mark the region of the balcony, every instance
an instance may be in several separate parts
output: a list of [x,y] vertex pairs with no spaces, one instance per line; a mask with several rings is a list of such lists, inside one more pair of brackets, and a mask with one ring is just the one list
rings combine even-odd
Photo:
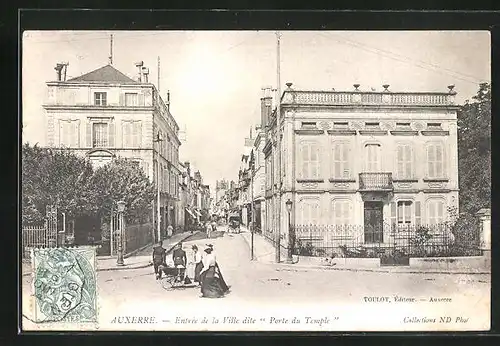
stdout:
[[378,172],[374,173],[359,173],[359,190],[366,192],[376,192],[393,191],[393,186],[392,173],[385,173],[387,172],[381,173]]

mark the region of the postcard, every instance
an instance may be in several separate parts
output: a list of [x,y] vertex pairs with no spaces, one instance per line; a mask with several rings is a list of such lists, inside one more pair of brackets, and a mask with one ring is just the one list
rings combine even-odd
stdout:
[[490,330],[491,291],[491,72],[489,31],[24,31],[22,38],[22,228],[20,232],[22,267],[22,331],[486,331]]

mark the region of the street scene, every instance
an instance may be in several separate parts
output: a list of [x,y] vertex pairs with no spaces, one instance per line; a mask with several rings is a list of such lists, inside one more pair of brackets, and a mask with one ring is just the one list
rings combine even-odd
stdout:
[[[486,330],[490,329],[491,215],[491,103],[489,35],[483,32],[316,32],[275,31],[238,32],[178,31],[138,32],[29,32],[23,34],[22,222],[20,250],[23,330],[234,330],[433,331]],[[459,45],[471,45],[477,49],[458,50]]]

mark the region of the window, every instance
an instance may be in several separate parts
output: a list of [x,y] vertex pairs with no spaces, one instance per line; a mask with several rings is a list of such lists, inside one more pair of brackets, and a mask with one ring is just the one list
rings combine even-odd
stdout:
[[430,130],[442,130],[441,123],[427,123],[427,129]]
[[332,223],[335,225],[347,225],[351,224],[351,202],[348,200],[333,200],[331,204],[332,211],[331,209]]
[[407,225],[412,224],[413,212],[413,203],[410,201],[399,201],[397,204],[397,217],[398,225]]
[[271,189],[272,185],[271,176],[272,178],[272,172],[271,161],[270,156],[265,159],[266,160],[265,165],[266,163],[266,173],[265,171],[266,187],[267,189]]
[[400,144],[397,148],[396,158],[397,160],[397,174],[396,174],[398,178],[409,179],[413,178],[413,165],[412,152],[412,148],[411,144]]
[[445,210],[444,201],[440,199],[432,199],[427,202],[427,220],[429,225],[436,225],[443,224],[445,220]]
[[444,146],[440,143],[432,143],[427,146],[427,174],[428,178],[440,178],[444,177]]
[[365,125],[367,129],[378,129],[379,127],[379,122],[366,122]]
[[302,128],[307,129],[315,129],[316,127],[316,122],[302,122]]
[[402,130],[409,130],[411,129],[410,124],[410,122],[396,122],[396,128]]
[[108,147],[109,128],[107,123],[93,123],[92,126],[92,130],[93,146],[94,148],[99,147]]
[[369,144],[365,146],[365,150],[366,170],[368,172],[380,172],[381,170],[381,146],[378,144]]
[[315,225],[319,224],[320,214],[320,209],[319,200],[313,199],[305,199],[300,202],[301,210],[301,223],[304,225],[310,224]]
[[140,121],[134,121],[136,122],[128,121],[123,121],[123,147],[141,147],[142,133],[142,125]]
[[69,121],[60,121],[60,128],[59,141],[61,147],[70,147],[74,148],[79,147],[80,139],[79,121],[77,120]]
[[138,94],[136,93],[125,93],[125,105],[128,106],[138,106]]
[[301,149],[301,154],[302,168],[300,171],[302,178],[307,179],[318,179],[320,176],[320,149],[318,144],[313,142],[302,142]]
[[332,149],[332,160],[333,168],[332,166],[333,174],[333,178],[349,178],[350,176],[349,158],[350,152],[350,148],[349,143],[345,142],[334,142]]
[[333,124],[335,129],[348,129],[348,122],[334,122],[334,124]]
[[106,106],[107,104],[107,93],[105,92],[95,92],[94,95],[94,105],[99,106]]

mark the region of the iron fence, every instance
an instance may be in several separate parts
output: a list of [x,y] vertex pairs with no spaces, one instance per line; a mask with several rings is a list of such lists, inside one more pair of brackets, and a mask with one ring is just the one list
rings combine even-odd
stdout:
[[49,230],[47,223],[43,225],[33,226],[26,226],[22,228],[22,259],[29,259],[30,257],[31,249],[36,248],[54,247],[58,244],[56,238],[57,234],[55,231]]
[[470,233],[470,239],[457,241],[451,225],[447,224],[429,225],[384,225],[379,227],[365,227],[361,225],[295,225],[294,230],[294,254],[303,256],[330,257],[374,258],[401,257],[442,257],[465,256],[477,256],[481,254],[480,245],[480,235],[479,228]]

